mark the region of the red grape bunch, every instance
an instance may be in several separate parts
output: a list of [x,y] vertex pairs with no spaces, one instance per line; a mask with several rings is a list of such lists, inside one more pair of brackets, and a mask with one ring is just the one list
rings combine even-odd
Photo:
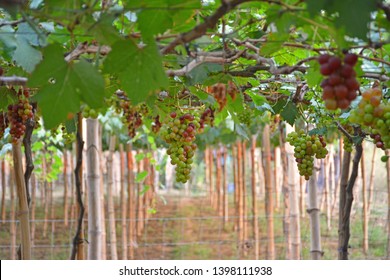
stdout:
[[200,118],[197,116],[190,113],[175,112],[171,112],[160,131],[163,138],[169,146],[167,153],[170,156],[172,165],[176,165],[176,181],[184,183],[189,180],[191,171],[191,166],[197,145],[194,143],[197,131],[200,127]]
[[313,135],[311,136],[306,134],[302,129],[297,132],[292,132],[288,134],[286,139],[288,143],[294,147],[294,156],[298,165],[299,174],[305,177],[306,180],[308,180],[312,174],[314,166],[314,156],[318,159],[325,158],[328,152],[326,149],[326,144],[322,135]]
[[356,73],[353,68],[357,62],[358,58],[357,55],[350,53],[346,53],[343,60],[339,57],[326,54],[319,55],[318,61],[320,64],[320,71],[322,75],[327,76],[321,83],[321,86],[323,90],[322,97],[325,102],[325,107],[330,110],[334,110],[338,108],[343,109],[348,108],[350,104],[357,96],[357,91],[359,88],[359,83],[356,79]]
[[202,114],[199,121],[200,126],[199,131],[199,132],[203,132],[205,125],[207,124],[211,126],[215,125],[214,124],[214,111],[210,108],[206,108],[204,112]]
[[29,96],[29,91],[25,89],[23,90],[19,90],[17,94],[18,98],[18,103],[8,106],[8,112],[7,116],[10,127],[10,133],[12,137],[12,143],[16,143],[24,134],[26,127],[26,121],[29,119],[34,117],[33,109],[28,100]]
[[361,125],[364,129],[368,131],[376,146],[384,150],[390,148],[390,104],[388,100],[382,99],[382,93],[381,89],[376,87],[363,92],[361,100],[356,108],[350,112],[349,120],[353,123],[356,123]]

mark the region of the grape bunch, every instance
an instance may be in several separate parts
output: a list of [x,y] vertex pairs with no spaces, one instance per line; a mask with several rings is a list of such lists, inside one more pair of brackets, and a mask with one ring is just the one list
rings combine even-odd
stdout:
[[162,124],[160,121],[160,117],[158,114],[154,119],[153,123],[151,128],[154,133],[158,133],[160,131]]
[[63,141],[64,139],[64,144],[66,145],[70,144],[76,140],[76,136],[75,133],[72,133],[68,132],[65,126],[61,126],[62,135]]
[[369,132],[371,137],[374,141],[377,147],[382,149],[386,149],[390,148],[390,104],[388,100],[382,99],[382,92],[380,88],[373,88],[366,91],[362,93],[362,98],[358,105],[355,109],[351,111],[349,119],[352,123],[360,124],[363,128]]
[[86,118],[91,118],[96,119],[98,116],[99,112],[96,110],[91,108],[87,105],[86,104],[83,108],[82,113],[83,117]]
[[202,114],[200,118],[199,123],[200,127],[199,128],[199,132],[203,132],[205,125],[207,124],[211,126],[215,125],[214,124],[214,111],[210,108],[206,108],[204,112]]
[[[353,150],[353,143],[349,138],[344,135],[343,136],[343,149],[346,151],[351,153]],[[347,133],[348,132],[351,135],[353,135],[353,127],[350,125],[344,125],[343,127]]]
[[322,97],[325,103],[325,107],[330,110],[334,110],[338,108],[343,109],[348,108],[350,104],[357,96],[357,91],[359,88],[359,83],[356,79],[356,73],[353,68],[357,62],[358,58],[357,55],[350,53],[346,53],[343,60],[339,57],[326,54],[319,55],[318,61],[320,64],[320,73],[327,77],[320,83],[323,90]]
[[246,110],[244,110],[238,114],[237,113],[237,117],[239,121],[239,122],[249,127],[251,125],[252,117],[251,111],[247,108],[244,109]]
[[16,143],[24,135],[26,128],[26,121],[29,119],[34,117],[33,109],[28,99],[30,94],[27,89],[22,90],[20,89],[17,94],[18,98],[18,102],[16,104],[12,104],[8,106],[8,112],[7,116],[10,127],[10,134],[12,138],[12,143]]
[[128,133],[129,137],[134,138],[136,134],[136,129],[140,127],[143,123],[141,111],[142,111],[142,107],[138,108],[137,106],[132,106],[129,100],[121,100],[120,102],[120,106],[122,110],[123,114],[122,119],[123,123],[127,126],[128,130]]
[[294,156],[298,165],[299,174],[305,177],[306,180],[308,180],[312,174],[314,166],[314,156],[318,159],[325,158],[328,152],[326,149],[326,144],[322,135],[313,135],[311,136],[306,134],[302,129],[297,132],[292,132],[287,135],[287,141],[290,145],[294,146]]
[[191,166],[197,145],[194,143],[197,131],[200,127],[200,119],[198,116],[188,113],[183,113],[171,112],[160,131],[163,138],[169,146],[167,153],[170,156],[172,165],[176,165],[176,181],[184,183],[189,180],[191,171]]

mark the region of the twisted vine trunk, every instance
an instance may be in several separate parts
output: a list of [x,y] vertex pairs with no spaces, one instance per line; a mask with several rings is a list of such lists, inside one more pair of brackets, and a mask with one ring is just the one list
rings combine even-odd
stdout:
[[339,230],[339,259],[346,260],[348,259],[348,247],[350,235],[350,216],[352,207],[353,197],[353,189],[358,173],[359,163],[361,159],[363,149],[361,143],[356,144],[356,152],[353,161],[353,165],[351,175],[345,188],[342,184],[340,188],[344,187],[344,195],[345,199],[343,199],[344,205],[339,205],[343,207],[343,211],[339,211],[343,213],[343,215],[341,218],[341,224]]

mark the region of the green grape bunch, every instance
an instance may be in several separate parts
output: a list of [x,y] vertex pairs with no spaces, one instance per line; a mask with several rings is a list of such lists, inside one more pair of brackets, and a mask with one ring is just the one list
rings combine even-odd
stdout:
[[160,131],[162,137],[169,146],[167,153],[170,156],[171,164],[176,166],[176,181],[179,182],[185,183],[190,179],[191,167],[197,146],[194,142],[196,138],[196,134],[200,127],[200,119],[198,115],[189,113],[175,112],[171,112],[165,121],[164,121]]
[[326,144],[322,135],[307,135],[302,129],[297,132],[292,132],[287,135],[287,141],[290,145],[294,146],[294,156],[296,160],[298,166],[299,174],[304,177],[308,181],[313,172],[314,164],[314,157],[318,159],[325,158],[328,152],[326,148]]

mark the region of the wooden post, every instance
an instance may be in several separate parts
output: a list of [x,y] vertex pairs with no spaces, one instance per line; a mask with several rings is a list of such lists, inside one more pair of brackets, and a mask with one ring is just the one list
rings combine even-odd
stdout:
[[110,248],[111,260],[118,260],[117,251],[116,228],[115,219],[115,210],[113,194],[114,173],[113,170],[113,154],[115,151],[116,137],[111,135],[109,145],[109,152],[107,160],[108,188],[108,210],[109,226]]
[[63,154],[63,172],[64,190],[64,200],[63,204],[64,210],[64,226],[67,227],[68,225],[68,173],[67,169],[68,165],[68,162],[67,151],[68,150],[64,149]]
[[322,257],[321,241],[320,228],[320,212],[317,199],[317,187],[316,183],[317,181],[316,177],[316,173],[314,170],[309,182],[309,205],[308,212],[310,217],[311,237],[311,258],[314,260],[320,260]]
[[1,216],[2,222],[4,225],[6,218],[6,207],[5,203],[6,191],[6,174],[5,163],[5,159],[1,159],[1,183],[2,195],[1,202],[2,206],[1,207]]
[[225,146],[222,146],[223,162],[223,181],[222,185],[223,189],[223,210],[224,224],[224,228],[225,226],[225,225],[228,221],[229,214],[228,211],[228,186],[227,159],[227,150]]
[[124,180],[125,174],[125,158],[123,144],[119,144],[120,160],[120,179],[121,195],[120,193],[121,199],[121,210],[122,240],[122,259],[125,260],[128,258],[127,247],[127,229],[126,220],[127,216],[126,209],[126,197]]
[[10,259],[12,260],[16,260],[17,256],[16,251],[17,246],[16,243],[16,228],[15,207],[15,185],[14,187],[15,179],[15,173],[13,168],[11,169],[10,167],[10,179],[9,183],[10,189],[10,222],[11,220],[10,227],[10,236],[11,240],[10,244],[11,246],[10,255]]
[[[387,216],[388,220],[387,227],[387,236],[388,234],[387,243],[387,258],[389,261],[390,257],[390,216],[390,159],[388,158],[386,165],[387,181],[388,200],[388,211]],[[386,155],[389,157],[390,157],[390,150],[387,149],[386,151]]]
[[361,165],[362,187],[363,211],[362,215],[363,217],[363,250],[364,254],[367,254],[369,245],[368,242],[368,206],[367,193],[366,178],[364,153],[364,149],[363,148],[361,159]]
[[252,198],[252,208],[253,220],[252,218],[253,226],[254,247],[255,259],[258,260],[259,258],[259,226],[258,219],[257,198],[256,173],[255,151],[256,149],[256,135],[252,135],[251,150],[251,176]]
[[93,260],[97,260],[101,258],[102,241],[101,236],[102,232],[101,225],[101,216],[100,193],[100,163],[98,147],[99,147],[99,123],[97,119],[89,119],[87,121],[87,165],[88,197],[88,239],[89,243],[88,250],[88,259]]
[[131,143],[126,144],[127,160],[127,169],[128,177],[127,175],[128,197],[128,201],[127,199],[128,209],[129,222],[128,231],[128,240],[130,245],[129,250],[129,258],[134,260],[134,249],[136,240],[136,236],[135,232],[136,228],[135,223],[135,193],[133,175],[133,169],[134,167],[132,151],[132,147]]
[[268,259],[273,260],[275,259],[274,229],[273,210],[274,209],[273,204],[274,199],[273,196],[273,189],[271,179],[271,159],[270,136],[270,128],[268,124],[266,124],[263,131],[263,143],[264,151],[263,155],[265,158],[265,189],[266,195],[265,206],[265,210],[267,222],[267,255]]
[[[290,209],[289,216],[290,216],[289,227],[291,241],[291,259],[295,260],[300,259],[301,236],[300,229],[300,217],[299,212],[298,197],[297,182],[300,178],[297,178],[298,172],[296,163],[294,157],[294,148],[290,145],[286,144],[287,161],[288,169],[287,175],[288,181],[288,193]],[[287,134],[293,130],[292,126],[286,125],[286,132]]]
[[280,173],[283,171],[280,165],[280,157],[281,152],[280,147],[274,147],[274,178],[273,183],[274,181],[275,199],[275,210],[279,210],[280,206],[280,194],[281,190],[280,177]]
[[31,260],[31,237],[30,233],[29,212],[25,182],[23,170],[21,144],[20,140],[12,144],[13,161],[14,165],[15,179],[17,191],[19,208],[19,216],[21,232],[21,260]]

